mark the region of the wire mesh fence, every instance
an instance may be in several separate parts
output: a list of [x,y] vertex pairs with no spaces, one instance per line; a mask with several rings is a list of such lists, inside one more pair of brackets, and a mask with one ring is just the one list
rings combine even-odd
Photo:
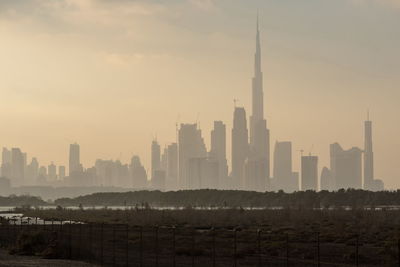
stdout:
[[44,251],[44,255],[48,257],[87,261],[104,266],[232,266],[322,266],[326,267],[343,266],[400,266],[399,241],[395,236],[384,244],[377,244],[366,240],[362,235],[350,234],[341,240],[330,240],[328,236],[318,232],[292,233],[285,231],[278,233],[272,233],[258,229],[195,228],[186,226],[132,226],[124,224],[87,224],[68,222],[46,222],[42,224],[16,224],[11,221],[0,226],[0,245],[14,249],[21,249],[26,252],[39,250],[41,245]]

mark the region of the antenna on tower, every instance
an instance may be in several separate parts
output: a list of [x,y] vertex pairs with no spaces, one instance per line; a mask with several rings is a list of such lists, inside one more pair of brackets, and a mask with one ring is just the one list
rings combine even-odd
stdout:
[[259,29],[259,10],[257,7],[257,32]]
[[309,156],[311,156],[314,145],[313,143],[312,145],[309,152]]
[[300,152],[302,158],[304,151],[303,149],[299,149],[301,150],[297,150]]
[[238,107],[237,106],[237,103],[239,100],[235,98],[233,100],[234,104],[234,108]]
[[177,118],[175,125],[176,130],[175,128],[176,131],[176,143],[178,143],[178,131],[180,116],[179,112]]
[[371,120],[370,119],[370,112],[368,107],[367,112],[367,121]]

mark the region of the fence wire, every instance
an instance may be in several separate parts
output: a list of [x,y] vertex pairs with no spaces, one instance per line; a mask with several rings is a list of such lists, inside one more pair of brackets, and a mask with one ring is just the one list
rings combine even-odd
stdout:
[[16,224],[11,219],[8,224],[0,224],[0,245],[15,250],[19,249],[36,251],[41,248],[46,251],[45,255],[49,257],[86,261],[105,266],[171,266],[175,267],[182,266],[284,266],[288,267],[319,266],[327,267],[352,266],[400,266],[400,240],[393,241],[385,247],[379,247],[366,243],[360,235],[354,235],[347,243],[322,240],[320,233],[288,233],[274,234],[255,229],[196,228],[183,226],[133,226],[121,224],[93,224],[49,222],[41,224]]

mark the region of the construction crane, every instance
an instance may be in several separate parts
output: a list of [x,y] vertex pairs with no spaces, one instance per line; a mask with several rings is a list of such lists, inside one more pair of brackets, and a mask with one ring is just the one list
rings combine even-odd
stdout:
[[309,152],[309,156],[313,155],[312,154],[312,151],[314,147],[314,144],[312,144],[312,145]]

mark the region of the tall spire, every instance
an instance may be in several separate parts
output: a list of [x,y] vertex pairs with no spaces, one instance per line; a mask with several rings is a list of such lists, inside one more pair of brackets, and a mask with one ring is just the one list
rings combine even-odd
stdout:
[[259,15],[257,10],[256,32],[256,44],[255,63],[255,76],[258,76],[260,73],[261,75],[261,49],[260,40],[259,21]]
[[257,8],[257,22],[256,20],[257,26],[257,32],[259,32],[259,12]]
[[263,77],[261,65],[261,43],[260,39],[259,20],[259,16],[257,11],[256,28],[256,50],[254,56],[254,76],[252,82],[252,116],[255,124],[259,121],[264,119],[263,110],[264,112],[263,103]]
[[[259,23],[259,16],[257,11],[256,28],[256,49],[254,57],[254,76],[252,80],[252,113],[250,119],[250,144],[249,159],[257,166],[257,171],[255,170],[251,171],[251,173],[257,173],[256,176],[248,174],[253,177],[246,177],[247,180],[257,181],[258,188],[263,190],[268,187],[269,183],[270,164],[269,145],[269,132],[266,121],[264,118],[264,103],[263,80],[263,75],[261,65],[261,47]],[[254,167],[255,165],[250,165]]]

